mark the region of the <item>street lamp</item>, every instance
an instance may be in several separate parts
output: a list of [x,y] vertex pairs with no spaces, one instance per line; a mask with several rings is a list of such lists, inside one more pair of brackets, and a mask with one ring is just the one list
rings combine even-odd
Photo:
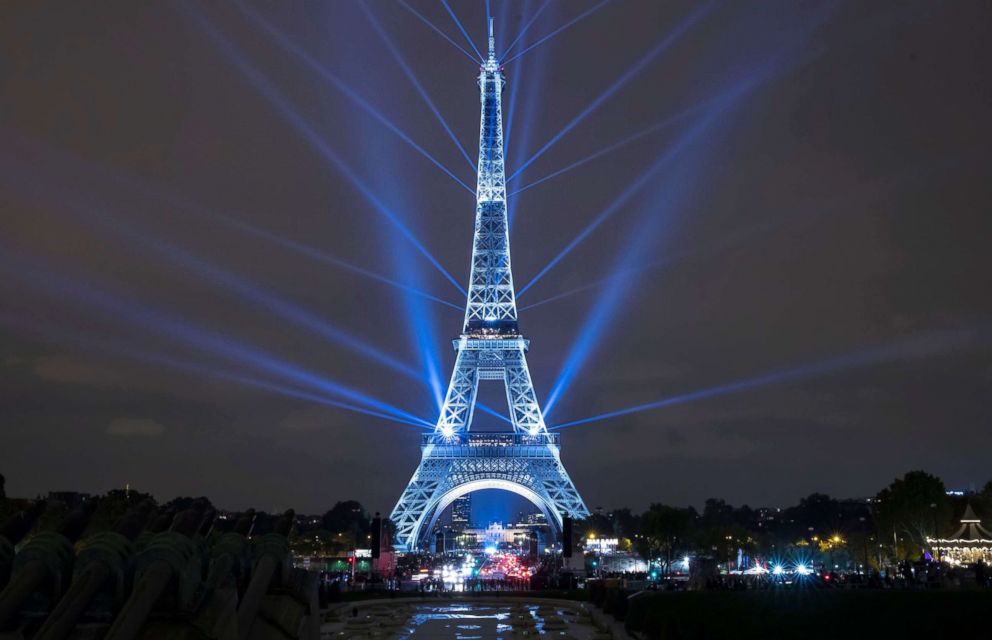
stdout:
[[[934,532],[933,537],[936,542],[938,536],[937,513],[937,503],[931,503],[930,507],[932,510]],[[935,541],[935,544],[933,548],[935,552],[932,557],[937,558],[937,551],[938,547]]]

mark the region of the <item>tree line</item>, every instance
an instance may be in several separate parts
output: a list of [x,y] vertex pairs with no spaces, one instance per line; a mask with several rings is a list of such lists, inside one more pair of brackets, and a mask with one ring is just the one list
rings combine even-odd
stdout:
[[640,515],[623,508],[607,513],[598,512],[582,522],[577,534],[581,541],[592,535],[617,537],[622,545],[644,557],[668,565],[688,554],[711,557],[718,562],[734,562],[741,556],[783,559],[797,555],[877,568],[887,562],[918,559],[927,548],[926,537],[946,537],[955,533],[967,504],[971,505],[979,517],[992,520],[992,481],[985,484],[981,491],[959,495],[949,495],[942,480],[934,475],[918,470],[909,472],[867,499],[837,499],[821,493],[814,493],[785,508],[752,508],[746,505],[735,507],[720,499],[706,499],[701,511],[692,506],[682,507],[656,503]]

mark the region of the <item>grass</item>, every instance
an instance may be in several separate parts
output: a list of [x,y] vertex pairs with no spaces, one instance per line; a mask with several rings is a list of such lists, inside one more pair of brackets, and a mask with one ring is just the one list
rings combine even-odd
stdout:
[[731,592],[686,592],[645,595],[631,600],[626,622],[628,629],[650,640],[697,638],[800,638],[805,639],[902,638],[991,638],[992,634],[989,613],[992,609],[992,591],[940,591],[824,590],[810,589]]

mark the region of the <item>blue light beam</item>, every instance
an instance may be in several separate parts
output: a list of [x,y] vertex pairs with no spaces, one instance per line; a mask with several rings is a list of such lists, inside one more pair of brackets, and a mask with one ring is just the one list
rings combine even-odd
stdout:
[[655,174],[657,170],[666,159],[675,153],[674,148],[658,158],[650,165],[634,180],[575,237],[546,265],[516,293],[518,302],[526,292],[610,217],[633,197]]
[[454,309],[460,312],[464,312],[464,305],[456,304],[404,283],[339,258],[331,254],[313,247],[272,233],[264,229],[222,214],[216,213],[217,218],[221,221],[248,234],[267,240],[320,263],[327,264],[389,286],[399,290]]
[[260,287],[234,273],[200,258],[167,241],[148,237],[122,218],[75,199],[56,198],[31,176],[25,176],[18,184],[23,188],[29,188],[44,198],[57,201],[63,207],[95,222],[111,233],[125,240],[136,242],[184,268],[192,271],[206,280],[222,286],[262,309],[312,332],[334,344],[361,355],[405,376],[418,380],[420,376],[417,370],[351,334],[326,322],[308,310]]
[[484,62],[485,58],[479,50],[446,0],[440,0],[442,4],[456,25],[470,45],[473,50],[477,55],[480,62]]
[[204,364],[169,356],[153,351],[94,337],[39,323],[35,318],[29,323],[10,315],[0,312],[0,323],[9,327],[63,342],[67,342],[103,355],[110,354],[143,363],[166,367],[211,378],[221,379],[282,396],[304,400],[353,412],[376,417],[392,422],[416,427],[423,430],[431,429],[426,422],[415,422],[347,403],[243,374],[211,367]]
[[492,408],[486,405],[476,402],[476,408],[482,410],[483,412],[498,418],[502,421],[508,424],[512,424],[512,420],[507,416]]
[[522,28],[515,38],[511,42],[503,52],[504,57],[509,54],[513,48],[521,39],[530,27],[537,19],[544,10],[546,8],[550,5],[550,0],[545,0],[543,4],[538,9],[530,19]]
[[684,20],[669,34],[652,48],[577,115],[506,179],[508,184],[522,172],[545,153],[564,136],[591,114],[640,72],[659,55],[674,44],[693,26],[711,10],[714,2],[708,2],[692,13]]
[[124,322],[143,329],[150,329],[182,344],[207,351],[238,364],[251,366],[275,376],[289,379],[296,383],[409,421],[433,425],[409,412],[392,406],[369,395],[327,379],[316,373],[289,363],[263,351],[240,343],[215,332],[202,329],[156,310],[142,306],[89,286],[69,282],[62,277],[30,265],[23,260],[15,260],[14,252],[6,249],[0,255],[0,268],[14,276],[34,283],[39,289],[48,291],[59,299],[72,299],[104,317],[116,322]]
[[396,228],[406,240],[415,246],[418,250],[463,296],[467,296],[467,292],[403,223],[394,212],[381,201],[375,193],[327,143],[317,133],[313,128],[276,89],[266,77],[245,61],[238,50],[204,18],[189,10],[187,14],[195,24],[215,45],[220,51],[277,110],[303,137],[318,153],[332,164],[361,194],[372,205],[374,210]]
[[664,119],[588,155],[557,170],[531,182],[511,192],[508,197],[522,193],[545,182],[611,153],[646,137],[663,130],[681,121],[705,105],[700,103],[673,116]]
[[[544,407],[545,419],[549,416],[595,348],[601,341],[601,337],[618,312],[633,286],[632,279],[622,280],[618,279],[597,298],[589,313],[582,323],[580,329],[563,362]],[[641,263],[655,241],[664,222],[677,207],[681,192],[688,181],[684,174],[669,177],[664,186],[656,187],[663,199],[659,202],[651,201],[641,216],[632,223],[626,242],[623,243],[616,271],[628,270],[633,266]],[[682,143],[662,156],[661,162],[656,162],[648,175],[652,175],[662,166],[675,158],[678,151],[700,132],[701,125],[697,125],[686,136]],[[684,173],[686,168],[682,167],[678,174]]]
[[393,43],[380,22],[369,7],[364,3],[359,4],[382,41],[400,66],[404,73],[454,144],[473,172],[476,172],[477,168],[464,147],[458,139],[422,85],[405,59]]
[[633,196],[655,173],[659,165],[667,162],[685,148],[716,115],[720,114],[746,93],[770,78],[775,68],[774,64],[769,64],[758,73],[736,84],[730,89],[705,103],[706,109],[703,116],[689,129],[685,131],[643,172],[612,202],[601,212],[566,246],[522,288],[517,293],[518,300],[551,269],[574,249]]
[[414,15],[430,28],[437,33],[472,61],[479,65],[482,61],[476,58],[456,42],[424,16],[411,7],[408,3],[403,0],[398,0],[399,4]]
[[[344,94],[368,114],[428,160],[465,190],[474,195],[476,191],[462,180],[451,170],[432,155],[336,75],[330,71],[278,29],[273,26],[263,17],[252,9],[237,1],[235,4],[249,20],[264,31],[283,48],[304,62],[307,66],[324,80]],[[433,111],[456,144],[465,153],[444,120],[417,82],[418,89],[423,97],[428,101]],[[474,166],[468,161],[474,172]],[[409,69],[404,66],[405,70],[410,73]]]
[[[542,37],[515,55],[508,59],[501,60],[501,64],[507,65],[519,58],[531,50],[547,41],[583,19],[591,15],[610,2],[610,0],[603,0],[592,7],[564,24],[550,33]],[[504,56],[509,52],[507,51]]]
[[[93,175],[93,179],[109,181],[116,187],[120,185],[156,202],[163,201],[180,209],[194,212],[199,216],[209,218],[240,232],[280,246],[309,259],[344,270],[377,282],[463,312],[464,305],[456,304],[400,281],[394,280],[376,272],[344,260],[312,246],[291,240],[227,214],[216,211],[200,203],[178,194],[164,186],[134,175],[113,171],[92,162],[81,163],[79,159],[64,151],[58,151],[53,159],[50,155],[43,160],[46,167],[57,161],[65,165],[68,170],[78,175],[88,172]],[[23,186],[34,181],[38,172],[24,172],[24,158],[16,154],[6,154],[0,150],[0,163],[3,169],[0,175],[6,177],[17,176],[10,187]],[[48,190],[42,187],[42,192],[47,196]],[[44,149],[51,155],[52,150]]]
[[938,356],[979,344],[988,344],[987,336],[983,337],[972,331],[934,332],[924,336],[905,339],[886,346],[848,354],[825,360],[763,374],[756,377],[723,384],[662,399],[559,424],[550,429],[557,430],[601,421],[632,414],[660,409],[705,399],[743,392],[775,384],[800,381],[851,369],[876,366],[898,361]]
[[[619,257],[614,273],[621,273],[637,268],[649,247],[650,238],[654,236],[663,219],[678,209],[695,181],[696,174],[701,172],[696,159],[680,159],[666,174],[666,183],[655,188],[662,200],[660,206],[652,205],[637,225]],[[600,336],[622,305],[623,298],[629,293],[632,278],[618,280],[594,304],[567,356],[545,406],[545,417],[549,414],[565,392],[595,346],[601,342]],[[721,120],[724,114],[752,89],[772,77],[782,59],[786,59],[785,55],[772,58],[760,71],[723,94],[697,123],[680,137],[664,156],[665,160],[675,160],[675,155],[704,133],[711,125]],[[705,145],[699,143],[697,154],[702,153]]]

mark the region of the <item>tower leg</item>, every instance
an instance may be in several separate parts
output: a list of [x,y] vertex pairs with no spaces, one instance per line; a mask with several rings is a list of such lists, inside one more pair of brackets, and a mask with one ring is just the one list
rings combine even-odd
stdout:
[[477,363],[477,352],[459,350],[454,368],[438,422],[437,431],[446,436],[466,431],[472,421],[479,378]]
[[541,409],[538,403],[524,353],[522,349],[515,355],[514,362],[506,366],[505,373],[505,384],[512,421],[515,431],[530,435],[535,435],[545,431],[545,425]]

